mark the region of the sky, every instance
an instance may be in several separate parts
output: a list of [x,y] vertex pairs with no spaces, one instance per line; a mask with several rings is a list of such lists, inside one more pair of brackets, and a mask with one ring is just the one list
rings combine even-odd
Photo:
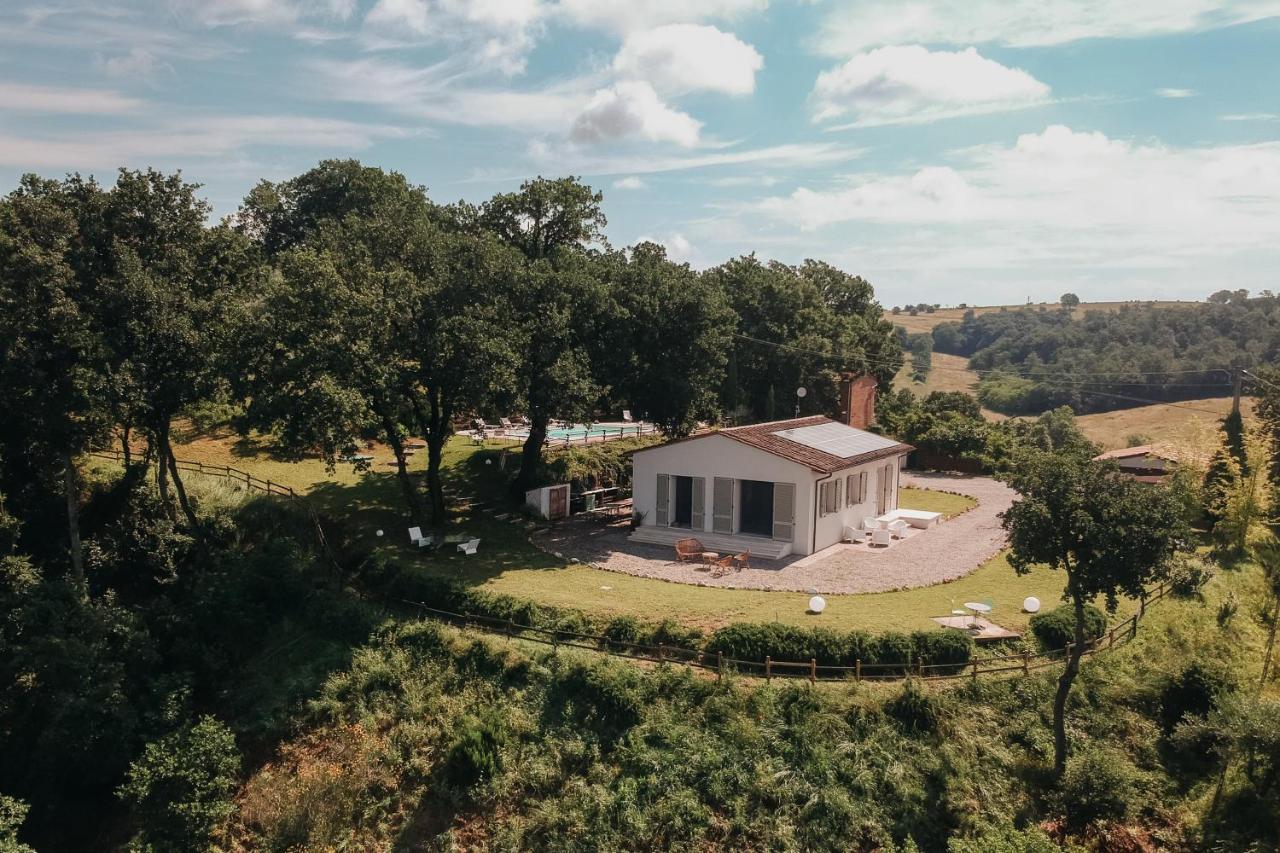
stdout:
[[109,183],[117,167],[181,170],[224,217],[259,179],[285,180],[328,158],[350,158],[403,173],[438,202],[481,201],[534,176],[576,175],[603,192],[608,239],[615,248],[650,239],[698,269],[747,253],[791,263],[817,257],[870,280],[883,304],[1004,304],[1055,299],[1068,290],[1087,300],[1200,299],[1219,288],[1280,289],[1280,0],[1082,0],[318,0],[137,0],[42,3],[0,0],[0,181],[8,191],[23,174],[93,173]]

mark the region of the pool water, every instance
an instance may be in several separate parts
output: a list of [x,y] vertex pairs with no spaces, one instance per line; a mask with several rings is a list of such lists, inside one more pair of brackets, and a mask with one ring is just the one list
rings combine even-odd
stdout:
[[589,427],[585,425],[579,425],[563,428],[548,429],[548,438],[553,439],[568,439],[575,440],[603,435],[618,436],[621,429],[621,435],[638,435],[640,428],[638,424],[596,424]]

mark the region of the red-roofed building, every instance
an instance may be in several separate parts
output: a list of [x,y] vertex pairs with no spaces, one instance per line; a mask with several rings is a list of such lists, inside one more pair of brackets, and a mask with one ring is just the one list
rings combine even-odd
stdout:
[[1094,458],[1099,461],[1111,460],[1117,463],[1122,471],[1132,476],[1141,482],[1152,484],[1162,482],[1178,462],[1168,451],[1158,449],[1152,445],[1143,445],[1104,452]]
[[845,527],[858,527],[863,520],[898,508],[898,472],[912,446],[820,416],[816,416],[716,430],[637,451],[632,455],[634,509],[644,516],[632,537],[636,541],[669,544],[683,535],[708,540],[715,538],[768,558],[813,553],[843,540]]

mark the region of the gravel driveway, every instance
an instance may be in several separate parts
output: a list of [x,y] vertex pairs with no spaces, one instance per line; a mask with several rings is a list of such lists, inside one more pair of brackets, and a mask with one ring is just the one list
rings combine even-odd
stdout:
[[753,568],[716,578],[692,564],[673,562],[671,548],[629,542],[627,530],[604,528],[589,522],[569,522],[533,540],[544,549],[606,570],[682,583],[728,588],[833,593],[866,593],[927,586],[967,575],[1003,549],[1007,541],[998,516],[1012,504],[1015,492],[991,478],[933,473],[903,474],[901,485],[961,493],[975,498],[979,505],[928,530],[912,530],[906,538],[886,548],[872,549],[866,544],[837,545],[813,555],[775,561],[753,560]]

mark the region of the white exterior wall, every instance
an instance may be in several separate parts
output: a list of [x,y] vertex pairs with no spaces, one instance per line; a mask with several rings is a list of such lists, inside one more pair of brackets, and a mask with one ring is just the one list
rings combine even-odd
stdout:
[[[889,457],[860,465],[837,472],[829,479],[841,481],[841,489],[839,507],[836,513],[818,517],[816,551],[842,541],[844,527],[859,528],[864,518],[877,516],[879,490],[883,479],[887,478],[888,491],[885,512],[898,508],[898,497],[900,466],[900,457]],[[865,501],[852,506],[848,506],[848,477],[857,475],[867,471],[868,479]],[[828,482],[823,475],[818,475],[817,482]]]
[[[817,485],[827,477],[802,465],[726,437],[714,435],[659,447],[632,455],[634,511],[644,513],[643,526],[654,526],[656,522],[657,475],[700,477],[705,481],[702,533],[711,531],[713,522],[713,485],[715,477],[795,484],[795,521],[792,553],[801,555],[825,548],[842,540],[844,526],[858,527],[864,517],[877,515],[877,497],[882,474],[887,475],[889,492],[885,510],[897,509],[900,460],[897,456],[866,463],[839,472],[832,477],[842,480],[840,502],[836,513],[818,518],[815,513]],[[866,502],[848,507],[845,491],[846,477],[864,471],[869,472]],[[734,532],[738,533],[738,490],[735,482],[734,507]],[[817,535],[814,541],[815,519]]]
[[[810,545],[813,515],[813,482],[817,475],[807,467],[781,458],[723,436],[712,435],[659,447],[633,455],[633,510],[645,513],[643,526],[656,525],[657,475],[701,477],[705,479],[704,500],[704,532],[710,532],[713,522],[714,477],[795,484],[795,517],[793,553],[806,554]],[[734,532],[737,533],[739,498],[735,482],[734,507]]]

